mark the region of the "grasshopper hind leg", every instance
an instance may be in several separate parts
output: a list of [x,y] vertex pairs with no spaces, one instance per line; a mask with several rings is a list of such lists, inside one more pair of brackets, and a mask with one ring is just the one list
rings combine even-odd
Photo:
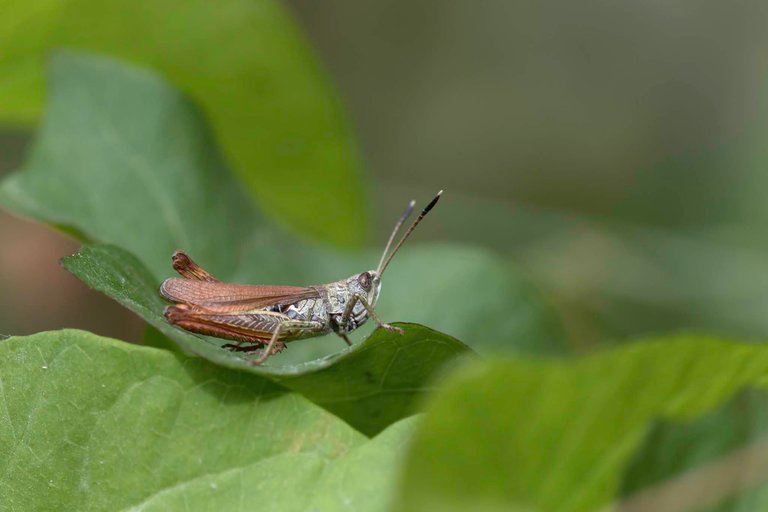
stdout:
[[260,355],[255,359],[248,361],[250,365],[259,365],[266,361],[267,358],[282,351],[286,344],[280,339],[290,341],[290,340],[316,336],[324,331],[324,326],[321,322],[309,321],[288,320],[281,323],[276,327],[269,342],[264,349],[260,351]]
[[234,352],[243,352],[247,355],[260,354],[257,358],[248,360],[249,364],[256,365],[263,363],[271,355],[277,354],[283,350],[287,341],[315,336],[327,332],[324,324],[316,321],[289,320],[286,316],[273,312],[262,311],[258,313],[221,314],[183,304],[166,307],[164,315],[169,323],[188,331],[234,341],[221,347]]

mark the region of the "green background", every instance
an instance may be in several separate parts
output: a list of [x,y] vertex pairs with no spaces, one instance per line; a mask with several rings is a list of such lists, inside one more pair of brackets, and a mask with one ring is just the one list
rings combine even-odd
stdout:
[[[0,205],[17,217],[0,216],[0,334],[18,335],[0,343],[0,489],[10,510],[79,506],[84,509],[309,510],[600,510],[619,503],[628,510],[760,510],[765,505],[764,390],[766,382],[766,200],[766,6],[756,0],[727,5],[713,1],[666,4],[579,2],[329,2],[241,0],[198,2],[8,1],[0,25]],[[406,329],[402,337],[364,327],[348,350],[334,336],[297,342],[263,368],[253,368],[208,340],[172,329],[162,320],[157,285],[171,273],[169,254],[183,248],[218,277],[234,281],[300,285],[335,280],[374,266],[392,223],[412,196],[421,205],[443,188],[444,197],[386,273],[378,314]],[[715,475],[716,485],[674,486],[705,474]]]

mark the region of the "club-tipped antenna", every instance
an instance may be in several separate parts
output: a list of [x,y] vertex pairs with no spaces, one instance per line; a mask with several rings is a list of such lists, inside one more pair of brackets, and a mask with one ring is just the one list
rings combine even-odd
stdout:
[[[441,189],[432,200],[427,205],[411,225],[392,251],[385,261],[386,249],[379,264],[377,272],[380,277],[394,256],[420,222],[435,205],[443,192]],[[410,214],[416,202],[412,201],[406,211],[399,221],[394,230],[387,245],[388,249],[397,232],[406,219]]]
[[389,249],[395,237],[403,224],[411,214],[415,206],[415,201],[411,200],[409,204],[405,210],[396,224],[388,240],[384,250],[381,257],[378,267],[376,267],[380,269],[383,263]]

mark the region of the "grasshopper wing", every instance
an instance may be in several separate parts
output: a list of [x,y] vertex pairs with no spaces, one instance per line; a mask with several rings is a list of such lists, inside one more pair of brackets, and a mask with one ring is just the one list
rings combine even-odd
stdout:
[[178,278],[169,278],[164,281],[160,288],[160,294],[170,301],[192,305],[221,312],[231,312],[261,309],[278,304],[291,304],[301,300],[321,298],[319,291],[313,287],[304,287],[236,284]]

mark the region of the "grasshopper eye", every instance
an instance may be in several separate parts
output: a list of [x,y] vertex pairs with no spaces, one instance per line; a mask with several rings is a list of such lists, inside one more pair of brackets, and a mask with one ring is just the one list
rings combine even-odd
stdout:
[[361,273],[358,277],[358,281],[364,290],[369,291],[371,288],[371,276],[369,272],[363,272],[365,273]]

